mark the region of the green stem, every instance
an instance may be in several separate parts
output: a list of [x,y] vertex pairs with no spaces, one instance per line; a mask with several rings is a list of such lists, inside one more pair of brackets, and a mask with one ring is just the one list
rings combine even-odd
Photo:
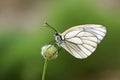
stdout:
[[43,71],[42,76],[42,80],[45,80],[46,69],[47,67],[47,61],[48,63],[47,58],[44,63]]

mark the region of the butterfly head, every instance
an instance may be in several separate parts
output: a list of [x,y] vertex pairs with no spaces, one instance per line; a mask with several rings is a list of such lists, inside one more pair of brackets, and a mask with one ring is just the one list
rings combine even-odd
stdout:
[[60,34],[57,32],[55,32],[55,36],[59,36]]
[[59,45],[61,44],[63,39],[62,40],[62,35],[60,33],[56,32],[55,31],[55,35],[54,33],[56,43]]

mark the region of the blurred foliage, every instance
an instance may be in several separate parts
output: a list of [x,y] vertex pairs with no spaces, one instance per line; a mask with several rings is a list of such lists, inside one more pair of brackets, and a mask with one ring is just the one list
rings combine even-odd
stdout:
[[[120,6],[117,6],[117,8],[114,8],[110,7],[110,9],[106,9],[107,4],[103,6],[99,1],[101,0],[64,0],[56,1],[54,0],[49,3],[47,11],[48,19],[47,17],[47,22],[54,27],[60,32],[62,32],[71,27],[76,25],[85,24],[101,24],[106,26],[107,28],[107,35],[98,47],[96,51],[89,57],[87,59],[81,60],[75,58],[63,49],[59,52],[59,57],[55,60],[49,61],[47,70],[46,79],[47,80],[67,80],[65,79],[72,80],[99,80],[111,80],[109,79],[114,80],[114,75],[118,75],[119,76],[115,76],[116,80],[120,80],[120,44],[119,46],[120,42],[119,43],[120,37],[119,38],[120,30],[120,15],[120,11],[118,7],[120,7]],[[44,60],[40,54],[41,48],[42,46],[47,44],[54,39],[53,32],[48,28],[46,28],[42,26],[41,27],[37,26],[39,27],[33,32],[29,33],[27,33],[21,30],[9,32],[0,36],[0,80],[41,80],[41,76],[43,67]],[[118,0],[113,0],[114,2]],[[108,77],[107,79],[105,78]]]

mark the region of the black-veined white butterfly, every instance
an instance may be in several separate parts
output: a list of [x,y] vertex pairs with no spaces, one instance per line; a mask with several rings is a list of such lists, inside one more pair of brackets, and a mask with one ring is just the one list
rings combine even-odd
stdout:
[[69,28],[69,29],[62,33],[58,33],[56,29],[52,27],[47,23],[44,23],[48,26],[55,31],[55,41],[57,45],[63,48],[76,58],[83,59],[88,57],[89,56],[96,50],[97,46],[101,41],[104,37],[106,33],[106,28],[104,26],[96,24],[92,24],[80,25]]

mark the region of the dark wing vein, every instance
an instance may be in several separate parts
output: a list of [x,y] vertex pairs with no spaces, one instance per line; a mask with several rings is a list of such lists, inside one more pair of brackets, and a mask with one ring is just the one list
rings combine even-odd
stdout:
[[[74,31],[79,31],[75,36],[77,36],[79,33],[84,31],[74,30]],[[70,31],[66,34],[64,36],[66,37],[67,34],[69,34]],[[74,36],[73,36],[74,37]],[[66,39],[67,39],[67,38]]]
[[[67,39],[64,41],[66,41],[73,44],[77,45],[81,45],[83,44],[79,44],[69,41]],[[95,48],[96,48],[96,47],[90,44],[86,43],[84,43],[83,39],[81,39],[84,45],[85,44],[86,44],[91,46]],[[96,43],[96,42],[95,41],[95,43]]]
[[65,41],[64,41],[66,48],[72,53],[71,49],[70,49]]
[[[71,43],[68,42],[67,46],[68,44],[70,48],[74,50],[77,54],[83,58],[84,58],[84,55],[82,54],[83,53],[79,54],[79,49],[76,48],[77,47],[75,44]],[[85,53],[82,51],[81,51],[81,52]],[[72,45],[71,46],[71,44],[72,44]],[[74,45],[74,46],[73,47],[73,45]],[[76,49],[77,49],[77,50],[76,51]],[[73,54],[74,54],[74,53],[73,52]],[[75,46],[76,46],[76,47],[75,47]]]
[[82,46],[92,53],[93,52],[82,44]]
[[[98,29],[97,28],[89,27],[89,29],[95,29],[93,30],[99,31],[105,33],[105,32]],[[101,28],[100,27],[100,29],[101,29]],[[103,30],[104,30],[104,29],[103,28]]]
[[81,45],[70,41],[69,42],[66,38],[65,42],[66,41],[73,44],[77,45]]
[[77,46],[77,48],[81,50],[87,57],[88,55],[77,45],[81,45],[82,44],[77,44],[70,41],[66,40],[67,42],[72,44],[76,46]]
[[89,41],[97,43],[95,42],[97,41],[95,41],[88,39],[82,39],[84,38],[81,38],[85,36],[80,37],[78,36],[75,36],[81,39],[82,40],[88,40]]
[[85,30],[85,31],[93,34],[94,36],[96,34],[100,36],[104,37],[104,36],[96,32],[92,31]]

